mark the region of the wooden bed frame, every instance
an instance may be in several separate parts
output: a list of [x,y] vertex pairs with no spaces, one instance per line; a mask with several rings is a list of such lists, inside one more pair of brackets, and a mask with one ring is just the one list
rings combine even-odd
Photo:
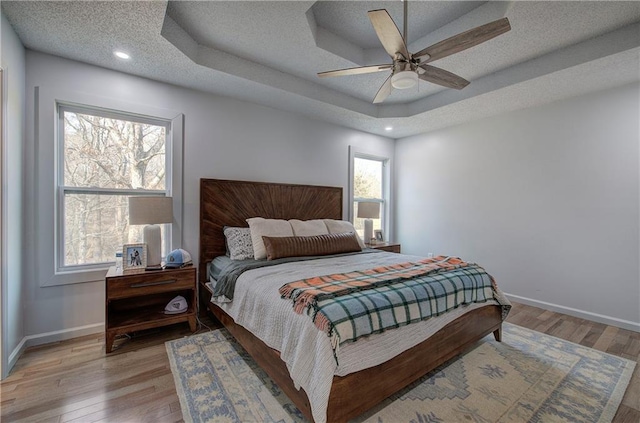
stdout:
[[[236,226],[247,227],[246,219],[252,217],[307,220],[321,218],[342,219],[342,188],[317,186],[207,179],[200,179],[200,252],[199,256],[200,310],[210,310],[311,422],[313,420],[308,398],[303,389],[297,390],[278,351],[269,347],[247,330],[234,322],[232,318],[210,301],[211,293],[204,285],[207,280],[206,263],[226,252],[223,226]],[[361,414],[448,360],[462,353],[488,334],[493,333],[497,340],[501,341],[501,308],[493,305],[476,309],[448,324],[427,340],[380,365],[341,377],[334,375],[327,413],[327,422],[344,422]]]

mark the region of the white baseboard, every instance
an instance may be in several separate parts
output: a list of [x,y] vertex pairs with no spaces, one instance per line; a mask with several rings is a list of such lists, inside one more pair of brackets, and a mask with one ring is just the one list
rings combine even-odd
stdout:
[[16,347],[9,356],[8,365],[9,373],[19,358],[27,347],[61,341],[91,334],[104,332],[104,323],[96,323],[98,324],[93,324],[55,331],[32,335],[25,336]]
[[17,361],[26,347],[26,338],[25,336],[14,349],[9,356],[8,361],[7,370],[3,373],[3,378],[7,377]]
[[510,300],[524,304],[548,310],[565,314],[576,317],[626,329],[637,332],[640,332],[640,323],[616,318],[612,317],[559,305],[542,301],[532,299],[511,294],[505,293],[505,296]]

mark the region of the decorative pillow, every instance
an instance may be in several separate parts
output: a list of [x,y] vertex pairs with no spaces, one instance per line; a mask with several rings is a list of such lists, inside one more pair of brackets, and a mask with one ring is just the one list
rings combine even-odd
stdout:
[[237,260],[254,259],[254,253],[251,235],[250,228],[236,227],[225,227],[223,231],[226,239],[229,256],[232,260]]
[[266,219],[259,217],[253,218],[247,219],[251,232],[251,237],[253,246],[254,258],[257,260],[264,259],[268,256],[266,250],[262,236],[277,237],[294,236],[292,228],[289,222],[285,220],[271,219]]
[[318,219],[316,220],[310,220],[304,221],[293,219],[294,220],[289,220],[294,234],[294,236],[312,236],[319,235],[328,234],[329,232],[323,220]]
[[324,223],[325,223],[330,234],[343,233],[355,233],[359,244],[362,249],[366,248],[364,243],[358,234],[352,223],[348,221],[336,220],[328,219],[324,219]]
[[311,236],[276,237],[262,236],[266,249],[268,260],[286,257],[311,256],[317,256],[362,251],[358,242],[356,233],[336,233]]

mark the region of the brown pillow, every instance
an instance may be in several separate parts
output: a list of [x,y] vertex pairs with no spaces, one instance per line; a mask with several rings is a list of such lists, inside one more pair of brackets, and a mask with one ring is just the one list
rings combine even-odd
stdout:
[[277,237],[262,236],[266,248],[268,260],[273,260],[279,258],[299,256],[316,256],[361,251],[361,248],[356,237],[356,233],[336,233],[311,236]]

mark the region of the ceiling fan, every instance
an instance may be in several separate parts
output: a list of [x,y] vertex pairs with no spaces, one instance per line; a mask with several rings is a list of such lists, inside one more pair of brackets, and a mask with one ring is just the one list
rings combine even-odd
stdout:
[[394,61],[390,64],[384,64],[351,68],[318,73],[318,77],[329,77],[361,74],[392,70],[391,74],[385,81],[376,94],[373,103],[382,103],[391,93],[393,88],[400,89],[410,88],[416,85],[420,79],[446,87],[460,90],[469,84],[467,80],[448,71],[427,64],[482,43],[509,31],[511,27],[507,17],[477,27],[451,37],[425,48],[414,54],[409,53],[406,46],[407,34],[407,18],[408,0],[404,0],[404,34],[402,35],[386,9],[368,11],[368,15],[380,41],[387,52]]

